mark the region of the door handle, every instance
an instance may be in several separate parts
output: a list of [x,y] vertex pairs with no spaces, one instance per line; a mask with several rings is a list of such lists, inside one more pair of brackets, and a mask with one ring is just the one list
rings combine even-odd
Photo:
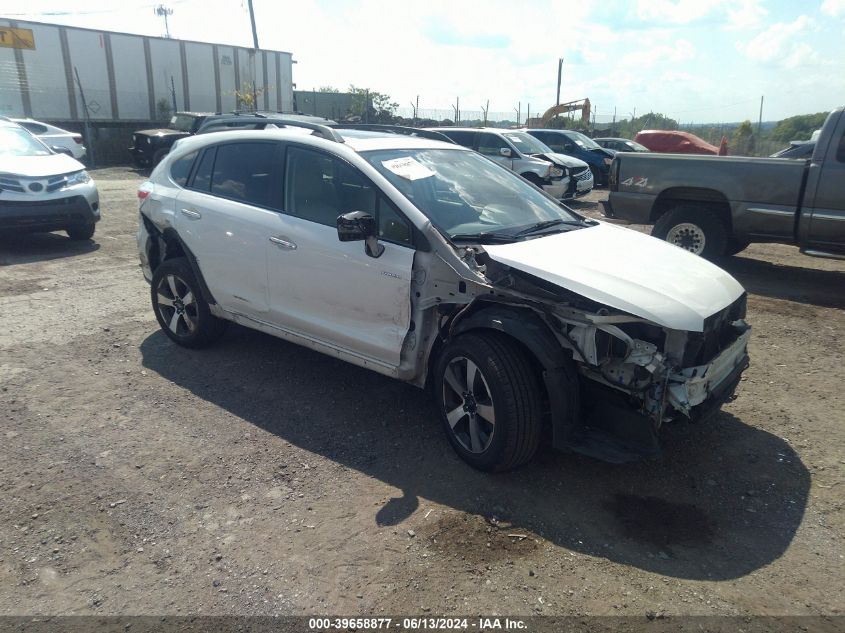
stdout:
[[200,212],[190,209],[182,208],[180,211],[182,215],[183,215],[189,219],[194,220],[199,220],[202,216]]
[[268,239],[277,246],[282,249],[291,250],[296,250],[298,246],[294,243],[279,237],[272,236]]

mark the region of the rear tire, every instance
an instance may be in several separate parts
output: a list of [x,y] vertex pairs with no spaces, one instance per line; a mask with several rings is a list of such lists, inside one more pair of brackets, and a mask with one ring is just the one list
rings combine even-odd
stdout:
[[443,425],[451,445],[461,458],[473,467],[483,471],[506,471],[520,466],[531,460],[540,443],[542,412],[539,378],[526,352],[512,340],[497,332],[463,334],[446,345],[438,358],[434,387]]
[[725,255],[728,241],[728,231],[722,220],[709,208],[691,205],[679,205],[669,210],[657,220],[652,230],[651,235],[673,244],[712,261]]
[[227,322],[212,315],[191,267],[185,258],[175,258],[162,262],[153,274],[151,285],[151,299],[154,312],[161,328],[170,339],[183,347],[198,348],[209,345],[222,335]]
[[736,255],[744,250],[749,246],[751,242],[743,240],[738,240],[734,238],[730,238],[727,245],[726,250],[726,254],[730,256]]
[[92,224],[74,227],[66,229],[66,231],[70,239],[74,241],[79,241],[88,240],[92,238],[95,232],[96,225],[92,223]]

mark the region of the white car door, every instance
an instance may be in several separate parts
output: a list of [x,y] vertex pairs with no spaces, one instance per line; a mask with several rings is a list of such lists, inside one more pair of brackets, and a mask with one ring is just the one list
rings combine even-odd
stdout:
[[217,303],[226,310],[240,314],[266,319],[269,308],[267,276],[267,247],[269,237],[279,232],[282,220],[278,211],[280,206],[281,146],[278,142],[230,142],[207,148],[201,157],[192,177],[177,198],[175,214],[178,232],[196,258],[204,279]]
[[[271,311],[274,322],[286,329],[388,366],[398,366],[403,342],[410,326],[410,289],[414,251],[409,223],[358,170],[335,156],[290,144],[287,150],[283,219],[284,227],[271,239],[268,260]],[[377,259],[366,254],[363,242],[340,242],[337,237],[336,216],[351,211],[365,211],[375,216],[379,224],[384,251]]]

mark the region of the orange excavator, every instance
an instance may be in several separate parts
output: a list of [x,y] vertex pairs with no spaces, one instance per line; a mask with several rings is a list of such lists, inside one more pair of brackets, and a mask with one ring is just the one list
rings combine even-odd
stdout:
[[577,100],[559,104],[552,107],[545,111],[541,117],[537,118],[531,118],[526,121],[526,127],[544,127],[554,116],[580,110],[581,112],[581,118],[584,124],[588,125],[590,121],[591,109],[590,100],[587,98]]

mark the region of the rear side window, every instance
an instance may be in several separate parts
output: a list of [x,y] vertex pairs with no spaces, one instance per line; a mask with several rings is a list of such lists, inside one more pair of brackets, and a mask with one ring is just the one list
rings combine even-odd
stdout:
[[170,169],[170,174],[172,181],[181,187],[186,185],[190,172],[192,166],[197,156],[197,152],[195,151],[180,158],[173,162]]
[[210,190],[211,179],[217,148],[212,146],[211,148],[206,149],[198,165],[190,187],[198,191],[207,192]]
[[473,140],[476,133],[469,131],[457,131],[442,129],[436,131],[441,132],[456,143],[463,146],[472,148]]
[[48,133],[48,128],[45,126],[40,124],[29,122],[19,122],[19,124],[30,132],[37,135],[44,134]]
[[272,207],[273,178],[274,168],[278,158],[279,146],[275,143],[249,142],[251,143],[230,143],[218,147],[211,183],[211,194],[259,206]]
[[837,161],[841,163],[845,163],[845,132],[840,137],[836,157]]

